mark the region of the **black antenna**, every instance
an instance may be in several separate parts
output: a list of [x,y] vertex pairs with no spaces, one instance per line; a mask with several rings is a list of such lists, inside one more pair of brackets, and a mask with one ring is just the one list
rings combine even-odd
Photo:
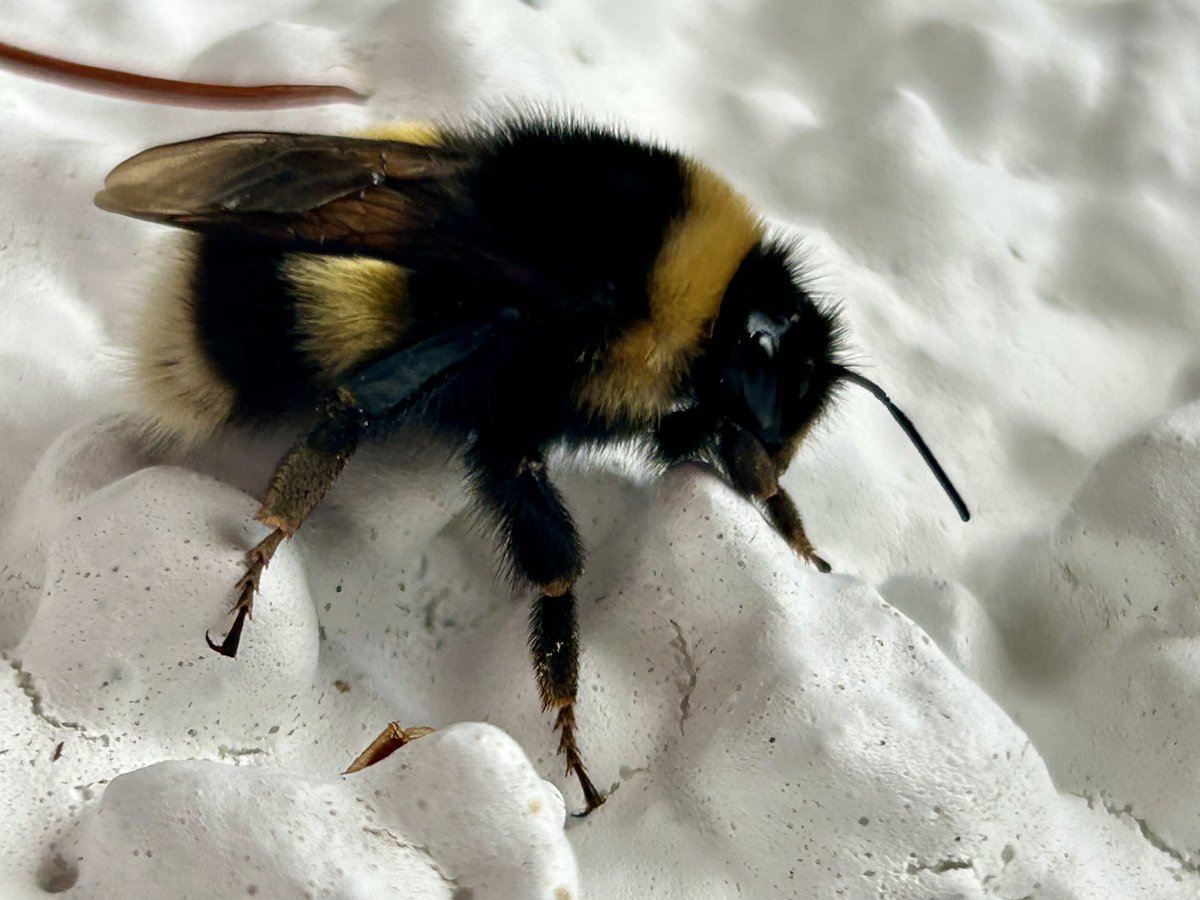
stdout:
[[912,442],[949,498],[963,522],[969,521],[970,513],[963,499],[907,415],[895,405],[882,388],[864,376],[839,366],[837,377],[864,388],[882,402]]

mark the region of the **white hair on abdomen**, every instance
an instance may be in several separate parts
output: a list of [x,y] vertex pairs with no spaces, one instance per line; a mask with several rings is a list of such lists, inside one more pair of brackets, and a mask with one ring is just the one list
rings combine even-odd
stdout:
[[228,421],[234,407],[236,392],[208,355],[202,343],[196,314],[194,293],[188,282],[193,277],[197,239],[190,236],[178,245],[177,259],[171,259],[152,283],[133,330],[131,355],[126,367],[137,395],[139,418],[143,418],[149,438],[157,442],[191,445],[209,436]]

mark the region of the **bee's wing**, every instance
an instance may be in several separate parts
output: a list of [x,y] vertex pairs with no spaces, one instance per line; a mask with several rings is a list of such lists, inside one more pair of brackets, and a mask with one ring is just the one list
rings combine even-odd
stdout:
[[429,227],[436,212],[418,187],[446,180],[466,168],[466,158],[442,148],[401,142],[316,135],[260,132],[233,132],[149,149],[120,164],[110,173],[94,202],[104,210],[206,233],[236,235],[293,248],[387,253],[406,246],[413,232]]

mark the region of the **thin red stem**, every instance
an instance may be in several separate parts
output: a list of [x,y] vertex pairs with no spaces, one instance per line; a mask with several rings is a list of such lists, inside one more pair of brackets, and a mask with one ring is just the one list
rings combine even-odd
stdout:
[[172,80],[76,63],[29,51],[0,41],[0,64],[43,79],[90,91],[115,95],[124,99],[134,99],[163,104],[215,108],[277,108],[343,102],[362,102],[367,96],[339,85],[255,85],[241,86]]

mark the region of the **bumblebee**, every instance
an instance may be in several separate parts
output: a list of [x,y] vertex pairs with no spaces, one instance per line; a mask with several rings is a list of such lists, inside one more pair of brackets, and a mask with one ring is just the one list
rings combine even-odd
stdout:
[[[908,419],[874,383],[846,367],[839,316],[807,290],[795,248],[768,235],[763,221],[725,180],[693,159],[612,131],[573,123],[521,117],[474,127],[394,126],[356,137],[277,133],[228,133],[149,149],[115,168],[95,202],[103,209],[197,232],[179,291],[156,299],[141,320],[134,370],[158,430],[193,442],[230,423],[306,420],[306,432],[279,463],[256,518],[272,532],[249,553],[229,635],[213,649],[234,657],[262,575],[275,551],[311,514],[360,443],[406,422],[420,421],[462,448],[475,500],[496,525],[503,557],[515,583],[533,590],[529,645],[543,708],[554,711],[567,773],[577,776],[589,812],[604,801],[586,773],[576,739],[578,641],[573,587],[584,569],[584,547],[546,465],[549,449],[640,440],[663,465],[704,458],[761,511],[794,550],[822,571],[827,571],[779,477],[841,384],[863,386],[887,405],[966,521],[967,507]],[[371,763],[412,736],[393,726],[364,757]]]

